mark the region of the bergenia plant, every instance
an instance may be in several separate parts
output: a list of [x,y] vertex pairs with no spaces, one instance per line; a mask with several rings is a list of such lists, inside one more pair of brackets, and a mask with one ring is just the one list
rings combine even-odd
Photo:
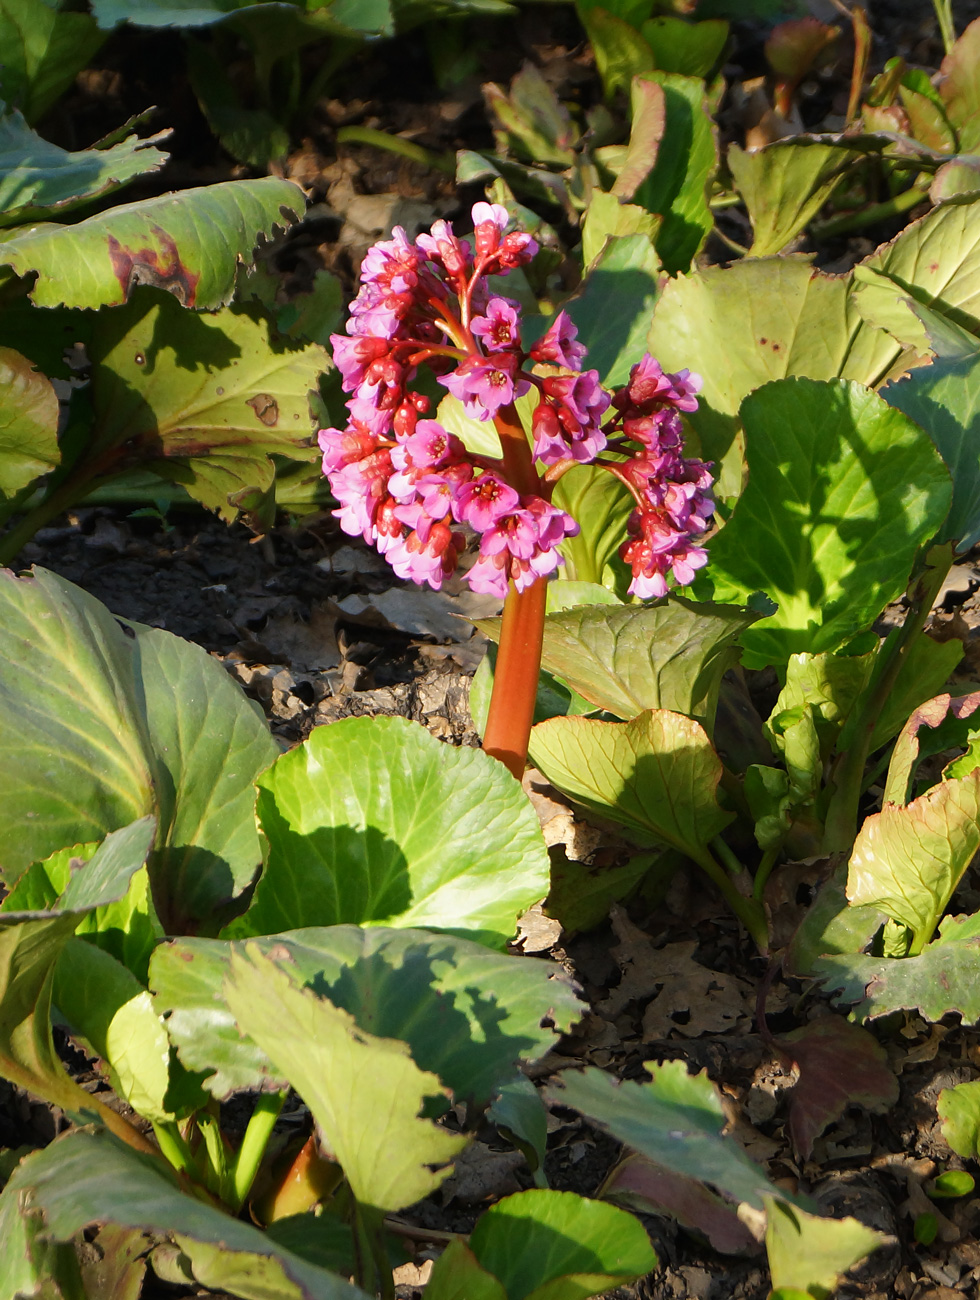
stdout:
[[[474,243],[458,238],[443,220],[412,242],[401,228],[371,248],[362,265],[360,290],[352,305],[346,335],[332,336],[334,356],[350,399],[348,426],[320,431],[324,472],[341,507],[336,513],[344,530],[376,546],[400,577],[437,587],[458,568],[469,537],[478,538],[478,554],[465,573],[471,589],[506,600],[484,747],[520,778],[524,767],[538,681],[547,579],[562,562],[559,545],[580,530],[576,521],[550,501],[556,482],[575,464],[597,464],[618,477],[636,499],[620,554],[632,569],[631,593],[641,598],[666,596],[669,579],[688,584],[708,557],[697,541],[708,527],[712,508],[710,467],[683,454],[681,413],[696,410],[700,378],[686,370],[667,375],[649,354],[632,367],[628,383],[610,394],[603,388],[597,371],[584,369],[586,351],[568,314],[562,310],[542,337],[524,348],[519,304],[496,293],[489,281],[531,261],[538,247],[529,234],[506,230],[510,218],[504,206],[480,202],[473,207]],[[421,366],[426,364],[472,419],[493,422],[500,440],[501,457],[478,454],[430,415],[430,398],[412,387]],[[514,403],[532,392],[537,399],[526,430]]]

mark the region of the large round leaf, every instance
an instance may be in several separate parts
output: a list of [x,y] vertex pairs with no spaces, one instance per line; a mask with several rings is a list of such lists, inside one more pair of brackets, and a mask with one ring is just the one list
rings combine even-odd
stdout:
[[[252,941],[256,950],[287,962],[296,979],[353,1016],[358,1027],[377,1036],[407,1041],[416,1064],[438,1075],[457,1097],[487,1103],[495,1086],[510,1075],[517,1060],[537,1060],[554,1044],[555,1032],[567,1031],[583,1010],[572,988],[548,963],[491,952],[482,945],[451,936],[350,925],[299,930]],[[158,948],[152,958],[151,979],[159,1010],[169,1014],[168,1029],[185,1065],[195,1070],[215,1071],[206,1086],[218,1096],[260,1084],[271,1068],[265,1055],[250,1039],[243,1038],[221,995],[233,951],[241,951],[243,944],[187,938]]]
[[0,790],[0,863],[9,884],[29,865],[68,845],[94,840],[151,812],[157,815],[160,829],[149,866],[155,903],[166,930],[179,934],[190,920],[213,923],[213,911],[249,884],[260,857],[253,817],[255,776],[271,762],[278,750],[265,725],[220,665],[198,647],[164,631],[121,622],[91,596],[44,569],[23,580],[0,569]]
[[752,668],[784,664],[792,653],[833,651],[870,625],[886,604],[904,591],[916,552],[944,522],[952,492],[948,471],[928,436],[903,415],[860,384],[796,379],[777,380],[747,397],[742,407],[750,479],[731,519],[709,546],[709,563],[698,588],[717,599],[742,603],[760,589],[777,604],[778,611],[743,632],[744,662]]
[[448,930],[501,948],[514,933],[517,917],[547,892],[549,861],[535,811],[519,786],[502,765],[479,750],[444,745],[419,725],[399,718],[361,718],[316,728],[306,742],[280,758],[259,781],[258,817],[269,848],[251,909],[228,929],[229,937],[265,934],[312,925],[380,924]]

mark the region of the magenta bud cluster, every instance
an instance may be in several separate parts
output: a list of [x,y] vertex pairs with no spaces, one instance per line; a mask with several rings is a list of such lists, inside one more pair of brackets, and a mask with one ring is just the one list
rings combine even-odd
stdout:
[[[530,234],[507,230],[508,212],[498,204],[478,203],[472,209],[473,241],[458,238],[444,220],[411,242],[401,228],[371,248],[362,263],[359,292],[351,306],[346,335],[332,336],[333,354],[349,397],[347,427],[320,430],[323,467],[340,508],[335,512],[344,531],[375,545],[400,577],[437,587],[454,571],[470,534],[479,537],[478,556],[466,574],[471,589],[503,598],[511,580],[519,591],[558,568],[561,542],[579,531],[577,522],[549,501],[555,481],[572,465],[593,463],[608,450],[619,454],[599,462],[627,485],[637,502],[621,552],[634,571],[630,590],[641,597],[666,595],[668,573],[679,583],[689,583],[707,555],[693,540],[709,525],[712,477],[705,463],[683,457],[681,413],[696,410],[700,378],[685,371],[670,376],[648,354],[632,370],[627,385],[612,394],[603,389],[596,370],[583,370],[586,351],[568,314],[560,311],[545,334],[524,350],[519,304],[492,291],[487,282],[529,262],[538,249]],[[483,421],[514,415],[513,403],[533,392],[529,434],[539,471],[537,492],[520,491],[508,480],[503,461],[470,452],[459,438],[430,416],[430,399],[412,389],[420,364],[428,366],[470,418]]]

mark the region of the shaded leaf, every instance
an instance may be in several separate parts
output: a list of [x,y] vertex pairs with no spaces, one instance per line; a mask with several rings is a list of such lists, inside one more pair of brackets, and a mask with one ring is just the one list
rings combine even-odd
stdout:
[[855,1218],[827,1219],[810,1214],[786,1202],[766,1198],[767,1220],[766,1243],[773,1288],[782,1291],[798,1290],[804,1295],[826,1300],[835,1292],[844,1273],[875,1250],[894,1240],[866,1226]]
[[901,410],[929,434],[949,469],[953,484],[952,503],[946,520],[937,535],[937,542],[953,540],[961,550],[967,550],[980,539],[980,356],[957,360],[935,360],[932,365],[915,370],[901,382],[888,385],[882,394],[889,403]]
[[917,551],[937,530],[949,507],[951,488],[947,471],[930,440],[914,424],[859,384],[794,378],[771,383],[746,398],[742,408],[750,478],[731,519],[709,545],[710,564],[699,579],[705,594],[742,603],[759,589],[777,603],[778,611],[748,629],[742,636],[746,666],[782,665],[792,653],[833,651],[870,625],[883,607],[903,591]]
[[752,1162],[733,1137],[722,1134],[727,1124],[718,1091],[705,1072],[691,1077],[683,1060],[647,1066],[653,1077],[649,1083],[617,1082],[612,1076],[594,1067],[579,1073],[563,1072],[561,1086],[546,1090],[552,1104],[573,1107],[628,1146],[661,1166],[710,1184],[737,1201],[746,1201],[761,1210],[764,1196],[777,1194],[761,1168]]
[[255,797],[252,780],[278,753],[266,727],[220,665],[200,649],[165,631],[122,623],[90,595],[42,569],[26,580],[0,569],[0,657],[6,666],[0,690],[0,781],[7,795],[0,803],[0,858],[8,885],[15,881],[26,867],[67,845],[92,840],[154,812],[160,827],[150,869],[154,901],[165,928],[177,934],[188,917],[214,922],[216,909],[250,883],[261,854],[251,816]]
[[442,1093],[439,1077],[417,1068],[405,1042],[376,1037],[358,1028],[353,1017],[299,984],[253,943],[243,953],[233,952],[224,990],[226,1002],[239,1025],[271,1059],[275,1077],[293,1085],[309,1107],[335,1159],[339,1162],[359,1204],[390,1212],[416,1202],[434,1190],[450,1172],[449,1162],[468,1141],[419,1116],[425,1101]]
[[950,1012],[959,1012],[964,1024],[980,1022],[980,990],[976,978],[977,965],[980,960],[980,924],[977,917],[946,917],[941,923],[939,936],[917,955],[904,958],[879,958],[857,953],[824,956],[814,963],[813,973],[835,992],[834,1002],[854,1006],[853,1015],[862,1020],[872,1019],[899,1010],[916,1010],[927,1020],[937,1022]]
[[329,360],[324,349],[316,344],[297,345],[279,339],[259,307],[236,305],[215,314],[188,313],[168,292],[146,289],[135,292],[126,307],[99,316],[90,344],[94,426],[83,455],[108,467],[108,474],[142,468],[181,484],[192,497],[232,522],[239,513],[233,497],[245,489],[266,490],[273,484],[272,454],[310,461],[311,420],[309,398]]
[[183,1247],[196,1242],[219,1245],[227,1255],[229,1268],[262,1280],[265,1289],[237,1290],[237,1295],[274,1300],[364,1300],[364,1293],[340,1278],[299,1258],[256,1228],[180,1190],[176,1178],[161,1160],[141,1155],[104,1132],[71,1132],[22,1162],[7,1185],[16,1193],[27,1194],[44,1215],[46,1232],[57,1241],[67,1241],[92,1224],[113,1224],[166,1236],[174,1234]]
[[634,1216],[601,1201],[585,1199],[572,1193],[534,1189],[503,1198],[484,1212],[470,1236],[469,1246],[482,1267],[502,1282],[509,1300],[560,1300],[564,1297],[586,1298],[644,1275],[656,1268],[657,1260],[644,1228]]
[[[54,220],[79,205],[111,193],[143,174],[159,170],[170,156],[154,146],[171,135],[168,129],[142,141],[134,135],[108,147],[69,152],[43,139],[30,129],[19,112],[0,116],[0,228],[16,226],[31,221]],[[2,7],[11,0],[0,0],[0,25],[3,21]]]
[[260,236],[270,237],[304,211],[306,203],[298,186],[273,176],[259,179],[231,181],[121,205],[70,226],[41,224],[0,243],[0,264],[10,266],[18,276],[38,275],[30,296],[37,306],[94,308],[124,303],[135,285],[151,285],[169,290],[183,305],[208,310],[227,304],[233,293],[238,263],[250,263]]
[[436,1261],[424,1292],[429,1300],[510,1300],[502,1284],[479,1264],[473,1252],[461,1238],[453,1238]]
[[656,853],[635,854],[625,865],[604,866],[579,862],[569,858],[555,845],[551,852],[551,879],[549,892],[544,904],[545,915],[559,921],[566,937],[595,928],[607,918],[611,904],[626,898],[656,865],[660,856]]
[[349,719],[315,729],[305,743],[282,757],[259,781],[258,817],[268,844],[268,856],[249,911],[227,931],[230,937],[272,933],[301,926],[382,923],[450,930],[502,948],[514,932],[517,916],[547,892],[548,858],[535,812],[518,784],[496,760],[475,749],[447,747],[422,727],[402,718]]
[[575,295],[562,305],[577,328],[579,339],[588,349],[588,365],[597,371],[603,384],[610,388],[628,381],[630,368],[639,361],[644,351],[644,339],[658,289],[659,259],[647,234],[639,233],[609,239],[597,259],[590,267]]
[[495,1126],[525,1157],[538,1187],[547,1187],[547,1181],[543,1172],[547,1143],[548,1113],[539,1090],[525,1074],[517,1073],[513,1079],[503,1083],[496,1091],[492,1103],[486,1113],[486,1120]]
[[735,1205],[712,1192],[699,1179],[665,1167],[640,1155],[630,1154],[615,1166],[600,1189],[600,1195],[640,1214],[670,1216],[684,1228],[703,1236],[715,1250],[723,1254],[750,1254],[758,1252],[759,1244],[737,1214]]
[[875,906],[914,931],[913,952],[918,952],[930,938],[959,881],[980,846],[980,769],[969,775],[940,783],[904,807],[888,804],[864,821],[855,841],[848,868],[847,896],[850,903]]
[[951,1149],[965,1159],[977,1160],[980,1155],[980,1081],[968,1081],[942,1090],[937,1101],[937,1109],[942,1125],[942,1134]]
[[579,14],[595,56],[596,66],[603,83],[607,98],[611,98],[617,90],[628,91],[633,77],[655,67],[653,52],[638,30],[621,16],[599,5],[579,4]]
[[[564,572],[568,579],[586,582],[597,586],[602,583],[626,536],[626,524],[635,504],[629,489],[611,474],[597,466],[576,465],[566,472],[556,485],[552,498],[553,502],[572,516],[579,525],[579,534],[563,541],[559,548],[565,559]],[[594,601],[580,603],[620,603],[617,596],[615,601],[597,597]]]
[[888,1066],[885,1052],[868,1031],[837,1016],[827,1015],[776,1039],[777,1049],[792,1060],[800,1074],[790,1093],[789,1129],[796,1152],[805,1161],[811,1156],[815,1139],[844,1114],[849,1105],[860,1105],[872,1113],[883,1113],[896,1103],[899,1090],[898,1080]]
[[20,109],[29,121],[35,121],[43,116],[86,66],[105,38],[89,14],[67,10],[63,6],[29,0],[0,0],[0,48],[3,52],[3,66],[0,92],[4,100]]
[[[870,746],[871,751],[885,744],[896,736],[915,709],[942,690],[962,658],[962,642],[956,637],[941,643],[925,633],[921,633],[907,645],[902,665],[895,683],[876,720]],[[845,749],[852,739],[852,726],[846,724],[838,746],[839,750]],[[886,657],[879,654],[870,684],[872,690]],[[856,724],[858,715],[853,713],[848,723]],[[889,635],[897,639],[900,629],[894,629]]]
[[865,948],[886,920],[884,913],[871,906],[848,906],[846,894],[846,870],[842,866],[820,889],[808,908],[788,947],[784,959],[785,970],[797,976],[813,975],[817,959],[830,953],[858,954]]
[[717,803],[717,789],[723,768],[702,727],[693,719],[662,709],[643,713],[628,723],[603,722],[584,718],[555,718],[534,727],[529,750],[533,761],[555,786],[588,808],[625,826],[639,843],[665,842],[696,859],[703,858],[706,844],[733,819]]
[[[417,1065],[434,1073],[461,1098],[486,1103],[501,1080],[510,1078],[517,1060],[537,1060],[554,1044],[554,1030],[541,1024],[547,1019],[561,1030],[568,1030],[582,1011],[570,983],[554,977],[546,964],[499,954],[466,940],[418,931],[336,926],[274,935],[254,942],[255,951],[287,962],[294,977],[352,1016],[359,1029],[377,1036],[407,1041]],[[220,996],[232,953],[242,951],[242,944],[190,939],[158,947],[151,962],[151,984],[160,1010],[169,1013],[168,1029],[183,1061],[190,1069],[216,1071],[206,1086],[217,1096],[258,1085],[270,1068],[264,1054],[240,1032]]]
[[54,468],[60,459],[57,437],[59,406],[57,396],[49,379],[37,371],[28,359],[12,348],[0,347],[0,506],[5,495],[9,499],[39,476]]

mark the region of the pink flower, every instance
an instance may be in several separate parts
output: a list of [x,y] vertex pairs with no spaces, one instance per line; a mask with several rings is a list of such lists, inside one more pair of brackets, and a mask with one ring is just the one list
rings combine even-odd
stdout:
[[499,476],[488,471],[460,487],[455,499],[455,515],[459,522],[466,524],[482,534],[505,515],[509,514],[518,506],[520,499],[518,493]]
[[509,215],[503,205],[477,202],[470,211],[474,226],[477,257],[482,259],[496,252],[502,235],[509,221]]
[[399,469],[416,468],[435,468],[444,464],[451,458],[458,459],[465,457],[465,446],[456,436],[448,433],[440,423],[434,420],[418,420],[411,435],[399,439],[399,444],[391,452],[392,463]]
[[552,376],[543,379],[542,388],[545,395],[562,405],[581,428],[597,424],[599,418],[610,405],[610,395],[601,387],[597,370],[590,370],[580,374]]
[[344,390],[350,393],[364,381],[368,367],[376,360],[386,355],[390,345],[386,338],[367,336],[348,337],[343,335],[332,335],[330,339],[334,361],[341,373]]
[[698,408],[696,396],[702,386],[701,377],[685,369],[675,374],[666,374],[658,362],[646,353],[639,363],[631,368],[630,375],[626,390],[630,401],[634,406],[643,409],[649,408],[655,403],[671,406],[678,410],[690,412]]
[[552,362],[570,370],[579,371],[587,351],[585,346],[575,341],[577,337],[577,328],[566,312],[562,310],[543,337],[531,346],[529,355],[535,362]]
[[455,235],[448,223],[443,220],[438,220],[433,225],[429,234],[420,234],[416,241],[417,246],[430,261],[442,266],[448,274],[455,277],[464,273],[468,270],[471,260],[470,250]]
[[472,333],[481,338],[486,349],[492,353],[511,348],[519,347],[520,341],[517,312],[514,305],[501,298],[497,297],[489,299],[485,316],[477,316],[472,319],[470,326]]
[[469,356],[450,374],[439,377],[439,381],[463,403],[465,413],[472,418],[487,420],[503,407],[528,391],[530,384],[518,370],[518,359],[513,353],[499,353],[489,357]]
[[327,428],[319,431],[317,436],[319,445],[323,453],[322,468],[324,475],[330,475],[347,465],[362,459],[371,453],[376,447],[376,440],[370,433],[356,428],[343,429]]

